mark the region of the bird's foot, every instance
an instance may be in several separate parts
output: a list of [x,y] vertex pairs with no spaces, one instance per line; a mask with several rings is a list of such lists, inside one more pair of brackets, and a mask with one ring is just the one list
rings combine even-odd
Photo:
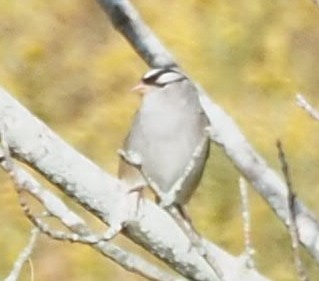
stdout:
[[139,186],[131,188],[128,192],[130,194],[135,193],[136,191],[137,195],[136,204],[135,215],[136,217],[139,213],[139,211],[141,207],[142,199],[144,199],[144,195],[143,193],[145,186],[143,185],[139,185]]

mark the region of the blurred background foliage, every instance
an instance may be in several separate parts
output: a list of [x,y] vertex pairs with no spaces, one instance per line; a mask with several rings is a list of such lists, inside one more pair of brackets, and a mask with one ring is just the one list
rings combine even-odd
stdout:
[[[319,160],[318,145],[319,125],[295,105],[295,94],[300,91],[315,105],[319,108],[318,94],[319,78],[319,11],[310,0],[237,0],[160,0],[136,0],[132,2],[137,7],[146,21],[171,51],[185,70],[211,93],[213,98],[233,117],[252,144],[279,173],[280,167],[274,141],[281,137],[291,167],[293,182],[298,195],[319,218],[319,175],[317,171]],[[131,47],[111,26],[109,21],[95,1],[85,0],[54,1],[30,0],[0,0],[0,84],[76,148],[112,174],[117,174],[117,150],[120,146],[140,99],[129,91],[147,68]],[[234,254],[239,255],[243,249],[243,241],[240,200],[238,188],[238,173],[219,147],[213,147],[203,180],[189,207],[194,221],[200,232]],[[58,242],[42,237],[32,258],[36,280],[113,280],[145,280],[129,273],[85,246]],[[251,189],[250,198],[253,242],[256,248],[256,259],[259,270],[274,280],[297,280],[293,264],[287,231],[256,192]],[[30,225],[21,212],[13,187],[7,176],[1,173],[0,218],[0,279],[6,276],[18,254],[27,241]],[[308,254],[302,253],[313,281],[318,280],[319,274]],[[27,265],[20,280],[30,280],[29,269]],[[122,238],[117,241],[142,253],[138,247],[131,245]]]

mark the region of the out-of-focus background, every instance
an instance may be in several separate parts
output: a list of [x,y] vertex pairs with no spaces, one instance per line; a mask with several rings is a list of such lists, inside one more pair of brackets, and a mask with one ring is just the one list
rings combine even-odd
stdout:
[[[319,125],[295,105],[295,93],[303,92],[315,106],[319,107],[318,95],[319,81],[319,11],[310,0],[236,0],[162,0],[132,1],[143,17],[173,54],[184,69],[208,91],[212,96],[235,120],[254,147],[260,152],[273,168],[281,172],[274,141],[278,138],[282,140],[291,169],[293,184],[299,197],[319,218],[319,176],[318,172],[319,156],[318,149]],[[57,0],[53,1],[31,0],[0,0],[0,84],[73,146],[110,173],[117,174],[117,151],[127,131],[131,119],[139,104],[139,97],[128,91],[148,68],[125,40],[112,28],[108,19],[95,1],[87,0]],[[189,207],[194,223],[201,233],[233,254],[238,256],[243,250],[243,236],[237,171],[218,147],[213,147],[202,182]],[[32,257],[36,280],[66,280],[70,281],[103,280],[145,280],[123,270],[88,247],[81,245],[57,242],[42,236]],[[287,231],[255,191],[250,188],[250,202],[252,221],[252,241],[256,249],[256,262],[259,270],[274,280],[288,281],[297,279],[294,268]],[[0,202],[0,280],[7,275],[20,250],[25,246],[31,225],[23,215],[11,182],[5,174],[0,172],[1,189]],[[318,280],[319,274],[308,254],[301,252],[313,281]],[[29,266],[25,266],[20,280],[30,280]],[[120,237],[117,242],[130,248],[135,247]]]

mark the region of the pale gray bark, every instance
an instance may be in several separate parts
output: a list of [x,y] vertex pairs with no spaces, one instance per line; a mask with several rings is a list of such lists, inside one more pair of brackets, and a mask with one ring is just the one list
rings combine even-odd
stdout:
[[[33,214],[23,196],[19,196],[22,208],[25,214],[36,227],[32,232],[37,233],[40,231],[54,239],[58,240],[82,243],[92,247],[127,270],[153,281],[184,281],[188,280],[169,273],[139,256],[123,249],[112,242],[101,240],[101,234],[95,232],[90,228],[88,223],[78,214],[73,211],[56,195],[51,191],[42,185],[29,173],[23,168],[18,166],[12,158],[6,141],[3,133],[0,148],[0,165],[11,177],[14,182],[18,194],[27,193],[40,203],[45,210],[46,216]],[[16,261],[12,270],[5,281],[12,281],[19,280],[19,276],[24,263],[31,256],[33,248],[35,244],[35,238],[33,234],[28,245]],[[53,230],[44,220],[49,217],[55,217],[60,223],[66,227],[69,231]]]
[[[3,89],[0,89],[0,128],[13,155],[31,166],[67,194],[110,226],[115,226],[129,218],[124,234],[137,243],[160,258],[185,277],[194,280],[218,280],[213,271],[195,249],[190,249],[190,241],[169,215],[155,204],[147,200],[143,201],[139,214],[135,218],[132,214],[136,202],[134,196],[129,196],[126,190],[118,179],[106,173],[66,143],[53,132],[42,122],[30,113]],[[207,248],[216,261],[223,272],[227,281],[253,280],[258,281],[264,281],[269,280],[252,270],[248,270],[245,266],[245,257],[234,257],[211,243],[207,242]]]
[[[25,109],[4,90],[0,90],[0,128],[14,156],[25,162],[39,172],[63,191],[114,229],[119,230],[122,222],[127,221],[127,226],[123,232],[126,236],[156,255],[185,277],[194,280],[217,280],[213,271],[195,250],[190,250],[189,240],[168,214],[150,201],[146,200],[136,218],[133,214],[136,197],[132,195],[128,196],[126,189],[118,179],[106,173],[63,141],[44,124]],[[287,189],[285,184],[274,170],[269,167],[266,162],[251,146],[233,121],[222,109],[203,94],[200,100],[212,124],[211,139],[223,147],[226,153],[241,173],[250,181],[266,200],[282,221],[287,225],[289,221],[287,209]],[[99,0],[100,4],[110,16],[114,25],[126,38],[148,65],[152,67],[177,65],[171,55],[143,22],[128,0]],[[268,280],[254,270],[250,270],[245,267],[246,258],[232,256],[208,241],[207,248],[215,258],[227,281],[249,280]],[[319,261],[318,222],[311,213],[301,202],[297,201],[296,207],[297,221],[301,241],[315,258]]]

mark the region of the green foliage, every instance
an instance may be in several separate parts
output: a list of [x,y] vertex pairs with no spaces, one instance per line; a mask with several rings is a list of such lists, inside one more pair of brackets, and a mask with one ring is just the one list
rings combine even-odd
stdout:
[[[210,92],[215,100],[225,108],[240,126],[249,140],[274,168],[279,169],[275,140],[281,138],[285,147],[293,174],[294,185],[300,198],[318,214],[319,176],[315,168],[319,161],[319,156],[316,149],[318,141],[318,125],[293,103],[296,91],[302,91],[317,105],[319,62],[317,52],[319,45],[319,12],[310,1],[254,0],[223,1],[209,0],[151,0],[146,1],[134,1],[145,20],[173,53],[183,67]],[[116,173],[117,161],[116,151],[120,146],[140,99],[128,91],[147,68],[131,48],[112,27],[95,1],[60,0],[48,2],[39,0],[0,0],[0,84],[9,90],[30,109],[79,150],[112,173]],[[214,147],[201,185],[190,205],[191,214],[200,231],[235,254],[241,254],[243,241],[237,171],[219,148]],[[109,276],[109,280],[142,280],[123,271],[91,250],[77,245],[65,245],[43,238],[33,258],[34,267],[39,280],[98,280]],[[276,280],[297,280],[293,267],[287,232],[258,194],[251,193],[252,235],[257,251],[257,262],[263,272]],[[0,218],[2,225],[0,232],[0,247],[2,255],[0,263],[0,278],[6,275],[27,238],[29,223],[23,218],[10,182],[1,177],[2,187]],[[308,266],[314,280],[319,279],[309,258],[305,253]],[[29,274],[26,268],[22,280],[29,280]]]

